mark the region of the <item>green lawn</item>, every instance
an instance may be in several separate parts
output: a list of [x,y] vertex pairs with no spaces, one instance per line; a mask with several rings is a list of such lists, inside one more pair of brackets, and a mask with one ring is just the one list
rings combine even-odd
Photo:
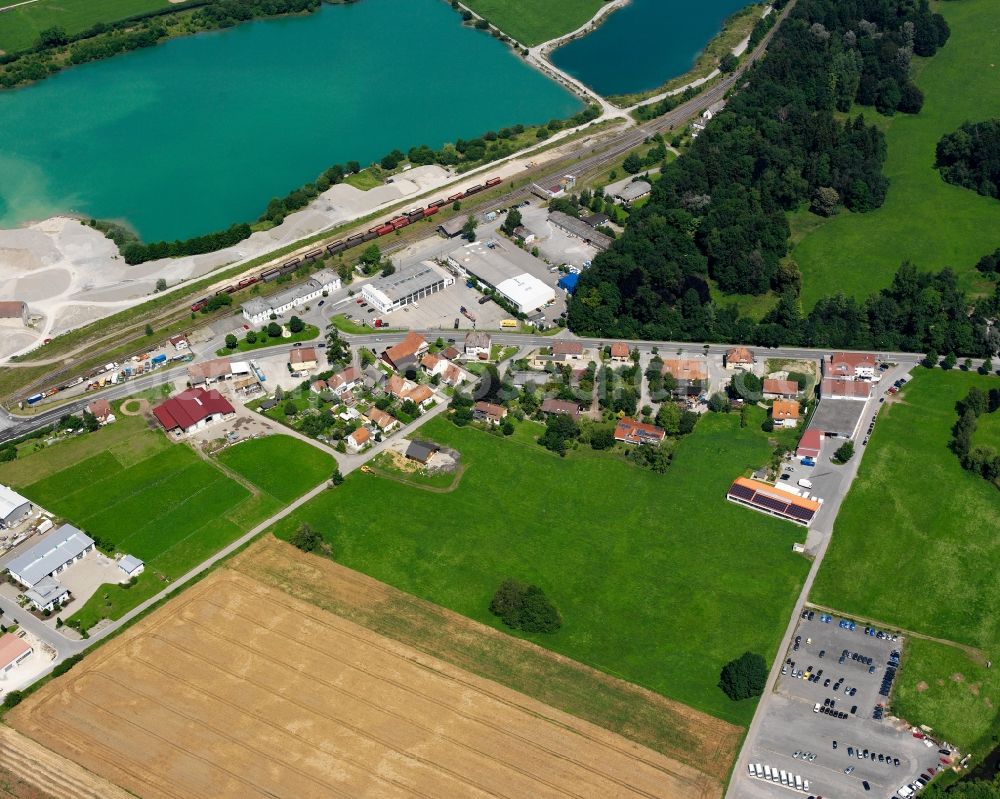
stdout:
[[526,46],[533,46],[573,31],[582,26],[596,14],[603,4],[602,0],[547,0],[543,3],[536,0],[465,0],[465,5],[509,36]]
[[257,331],[257,340],[252,344],[248,343],[244,338],[240,338],[235,349],[224,347],[217,350],[216,355],[221,356],[231,355],[237,352],[249,352],[264,348],[278,346],[284,344],[290,345],[299,342],[311,341],[319,338],[320,331],[316,326],[307,324],[303,330],[288,337],[280,337],[272,338]]
[[989,446],[1000,451],[1000,411],[981,415],[978,419],[973,439],[975,445]]
[[331,456],[300,440],[287,435],[279,435],[249,440],[224,450],[217,456],[223,464],[278,500],[287,503],[297,498],[330,477],[336,464]]
[[[99,22],[113,22],[135,15],[170,6],[169,0],[39,0],[37,2],[0,13],[0,49],[10,53],[34,46],[41,31],[56,25],[61,26],[71,36],[87,30]],[[4,0],[0,5],[10,5],[20,0]]]
[[631,466],[617,457],[581,451],[560,459],[518,435],[503,439],[475,429],[459,429],[441,417],[426,423],[421,436],[458,449],[467,468],[455,492],[441,494],[356,472],[341,487],[314,499],[277,527],[278,536],[288,537],[303,520],[324,533],[338,562],[492,626],[501,626],[487,611],[491,595],[504,578],[512,576],[539,584],[561,609],[565,626],[555,635],[530,637],[543,646],[733,722],[746,724],[751,718],[755,702],[732,703],[717,687],[721,665],[749,649],[772,657],[809,564],[791,552],[791,543],[804,537],[801,529],[725,502],[725,491],[734,476],[767,460],[771,448],[757,426],[740,429],[737,415],[707,416],[678,447],[671,471],[663,476]]
[[[995,387],[998,379],[961,371],[923,370],[901,392],[902,402],[884,407],[853,487],[840,511],[829,550],[811,596],[817,602],[933,636],[977,647],[995,660],[1000,653],[1000,582],[996,577],[996,564],[1000,562],[1000,496],[993,485],[963,469],[947,445],[956,416],[954,405],[972,386]],[[968,744],[997,723],[1000,692],[984,689],[977,699],[966,696],[961,714],[941,701],[936,681],[960,658],[968,669],[974,669],[965,657],[945,647],[920,644],[902,671],[899,691],[911,721],[937,727],[952,741]],[[933,690],[917,691],[920,682],[931,684]],[[946,685],[949,693],[956,693],[956,686]]]
[[[951,27],[951,39],[931,60],[916,59],[917,83],[925,94],[925,104],[919,116],[897,115],[887,125],[888,156],[884,171],[892,183],[884,207],[866,215],[844,212],[807,234],[790,255],[800,266],[803,276],[802,303],[808,310],[820,297],[842,292],[862,299],[889,284],[901,261],[910,260],[922,269],[937,270],[948,265],[960,273],[966,289],[981,287],[973,267],[980,257],[1000,246],[1000,202],[944,182],[933,167],[936,145],[940,137],[968,120],[977,121],[995,116],[1000,105],[1000,3],[990,0],[935,3]],[[874,109],[866,109],[866,115],[875,116]]]
[[201,458],[188,445],[172,443],[158,431],[150,430],[142,417],[119,416],[119,421],[95,433],[72,439],[2,466],[0,481],[13,485],[36,503],[115,548],[143,559],[148,567],[135,586],[128,588],[104,586],[84,605],[68,609],[88,628],[102,617],[117,618],[269,516],[286,503],[323,481],[332,472],[333,459],[307,444],[287,436],[253,440],[226,450],[220,460],[262,490],[257,496],[211,462]]

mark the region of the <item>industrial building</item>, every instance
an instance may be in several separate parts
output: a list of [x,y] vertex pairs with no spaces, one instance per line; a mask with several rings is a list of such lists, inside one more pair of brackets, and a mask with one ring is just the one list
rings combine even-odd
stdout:
[[0,678],[5,678],[18,665],[33,654],[33,648],[21,638],[11,633],[5,633],[0,638]]
[[243,317],[252,324],[262,324],[269,320],[272,315],[279,316],[321,296],[325,292],[329,293],[341,289],[341,279],[334,271],[323,269],[314,274],[310,279],[303,283],[278,292],[268,297],[256,297],[241,305]]
[[467,274],[493,289],[507,300],[521,313],[527,315],[555,301],[555,290],[533,274],[547,274],[547,268],[543,262],[510,243],[491,240],[464,245],[451,252],[447,258],[448,263],[462,274]]
[[7,566],[10,576],[28,590],[34,588],[44,579],[53,577],[94,549],[94,541],[84,533],[71,525],[66,524],[57,529],[52,535],[33,546],[21,555],[10,561]]
[[31,511],[32,505],[29,500],[6,486],[0,485],[0,528],[12,527],[25,518]]
[[649,195],[651,191],[651,184],[644,180],[634,180],[619,190],[613,195],[613,199],[619,203],[627,206]]
[[548,218],[551,223],[568,233],[579,238],[600,250],[606,250],[614,240],[609,236],[596,230],[589,224],[583,220],[560,211],[552,211]]
[[373,281],[362,288],[362,298],[383,314],[386,314],[413,303],[427,296],[441,291],[455,283],[455,278],[428,260]]

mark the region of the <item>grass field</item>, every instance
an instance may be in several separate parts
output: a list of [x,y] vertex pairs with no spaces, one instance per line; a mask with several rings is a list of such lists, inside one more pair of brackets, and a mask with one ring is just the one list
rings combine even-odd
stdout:
[[977,445],[990,446],[1000,451],[1000,412],[982,414],[978,419],[975,432],[973,438],[973,443]]
[[[933,166],[936,145],[941,136],[969,120],[977,121],[991,117],[1000,106],[1000,80],[996,79],[1000,61],[1000,5],[993,0],[967,0],[933,4],[946,18],[952,30],[950,41],[930,60],[915,59],[916,81],[926,97],[923,109],[917,116],[896,115],[887,124],[888,156],[884,171],[892,183],[883,208],[868,214],[841,213],[804,237],[791,254],[803,273],[802,303],[808,310],[820,297],[842,292],[862,299],[889,284],[901,261],[910,260],[925,271],[950,266],[961,274],[963,286],[974,290],[981,286],[973,267],[980,257],[1000,246],[1000,202],[944,182]],[[873,109],[866,109],[866,116],[876,115]]]
[[[959,371],[921,370],[900,394],[901,400],[883,409],[857,479],[838,516],[830,547],[811,596],[816,602],[943,639],[977,647],[995,660],[1000,654],[1000,585],[994,567],[1000,560],[1000,498],[995,487],[962,468],[947,445],[956,416],[954,405],[972,385],[995,386],[998,379]],[[996,724],[1000,697],[1000,681],[972,664],[963,654],[946,646],[918,643],[902,669],[899,693],[911,721],[929,724],[954,742],[969,745]],[[954,706],[940,699],[961,691],[959,684],[949,684],[947,674],[976,672],[988,688]],[[919,683],[927,683],[931,690],[918,690]]]
[[230,355],[236,352],[249,352],[264,348],[277,346],[285,344],[290,345],[299,342],[311,341],[319,337],[319,330],[315,325],[307,324],[300,332],[291,334],[287,337],[271,338],[258,332],[257,339],[253,344],[249,343],[243,338],[239,338],[235,350],[224,347],[217,350],[216,354],[220,357]]
[[336,561],[489,625],[501,626],[487,611],[492,592],[510,575],[539,584],[560,608],[566,623],[557,634],[531,638],[543,646],[729,721],[748,723],[755,702],[732,703],[716,686],[722,664],[750,649],[771,658],[809,564],[791,553],[791,544],[803,534],[791,525],[727,504],[724,494],[733,476],[767,461],[770,451],[765,435],[753,426],[740,430],[737,416],[709,416],[679,445],[669,474],[661,476],[587,449],[561,460],[532,443],[495,437],[473,429],[459,429],[439,417],[422,428],[422,436],[460,450],[466,469],[457,490],[444,495],[359,473],[351,474],[343,486],[310,502],[278,526],[278,536],[287,536],[304,520],[327,536]]
[[329,477],[336,465],[333,458],[315,447],[291,436],[279,435],[249,440],[224,450],[218,456],[220,462],[281,502],[291,502]]
[[465,0],[465,5],[505,33],[522,44],[530,47],[568,33],[582,26],[596,14],[603,4],[602,0],[548,0],[542,4],[535,0]]
[[119,421],[95,433],[70,440],[2,466],[0,480],[15,487],[35,503],[106,542],[145,561],[148,567],[135,586],[125,588],[115,585],[100,589],[85,605],[69,609],[87,628],[103,617],[116,618],[162,588],[165,581],[178,577],[273,513],[286,502],[322,481],[332,471],[332,460],[305,443],[285,436],[247,442],[225,451],[224,464],[261,488],[253,492],[185,445],[171,443],[158,431],[150,430],[142,417],[119,416]]
[[[114,22],[130,16],[170,6],[169,0],[39,0],[33,3],[0,13],[0,50],[11,52],[27,49],[35,44],[41,31],[56,25],[63,27],[67,34],[74,35],[87,30],[99,22]],[[0,5],[12,5],[19,0],[3,0]]]

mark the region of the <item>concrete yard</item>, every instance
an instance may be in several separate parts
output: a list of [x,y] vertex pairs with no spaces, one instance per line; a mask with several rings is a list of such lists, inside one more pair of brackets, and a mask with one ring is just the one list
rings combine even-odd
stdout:
[[[930,767],[939,766],[937,748],[913,737],[910,726],[900,720],[887,717],[880,720],[873,719],[874,705],[888,701],[878,694],[890,652],[903,649],[903,640],[880,639],[865,634],[863,623],[853,631],[840,628],[838,615],[829,623],[821,623],[821,611],[814,611],[814,620],[801,619],[795,634],[802,637],[796,652],[793,646],[780,657],[794,661],[778,679],[775,694],[766,698],[758,712],[765,714],[760,731],[745,760],[737,763],[731,794],[738,799],[762,799],[788,796],[789,787],[748,776],[747,763],[768,765],[809,781],[809,789],[801,794],[847,799],[876,796],[883,799]],[[849,713],[846,720],[813,711],[817,703],[822,707],[826,699],[835,701],[835,710]],[[818,683],[792,676],[792,670],[807,670],[811,665],[813,672],[824,671]],[[873,674],[869,674],[869,666],[852,660],[853,653],[872,658]],[[878,753],[900,761],[899,765],[876,762]],[[858,759],[857,750],[868,750],[872,757]],[[795,756],[795,752],[816,754],[813,760]],[[849,652],[843,664],[838,663],[845,648]],[[843,677],[842,686],[835,692],[832,687]],[[856,689],[854,697],[846,692]],[[844,770],[854,767],[849,775]]]

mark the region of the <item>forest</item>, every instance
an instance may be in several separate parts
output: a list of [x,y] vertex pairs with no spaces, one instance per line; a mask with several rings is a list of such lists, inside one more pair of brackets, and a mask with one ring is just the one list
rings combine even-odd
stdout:
[[977,123],[965,123],[957,130],[942,137],[936,148],[936,165],[945,181],[976,191],[985,196],[1000,200],[1000,118]]
[[[909,76],[912,55],[930,56],[947,41],[949,31],[941,15],[931,13],[926,0],[800,0],[769,45],[767,57],[752,69],[744,86],[682,156],[666,166],[647,204],[633,213],[624,234],[582,274],[569,311],[569,327],[581,334],[659,339],[735,341],[767,346],[786,344],[951,352],[977,356],[996,346],[983,318],[996,311],[997,295],[984,300],[975,314],[968,315],[968,301],[950,270],[923,274],[910,264],[902,264],[892,285],[862,303],[839,295],[822,300],[804,316],[798,298],[802,278],[795,264],[786,259],[790,232],[787,213],[805,206],[825,217],[846,208],[861,214],[881,206],[889,184],[881,172],[886,152],[883,134],[862,115],[850,116],[853,106],[872,106],[883,114],[919,112],[923,100]],[[734,305],[711,301],[711,281],[724,293],[758,295],[772,290],[781,297],[777,306],[759,322],[739,317]]]

